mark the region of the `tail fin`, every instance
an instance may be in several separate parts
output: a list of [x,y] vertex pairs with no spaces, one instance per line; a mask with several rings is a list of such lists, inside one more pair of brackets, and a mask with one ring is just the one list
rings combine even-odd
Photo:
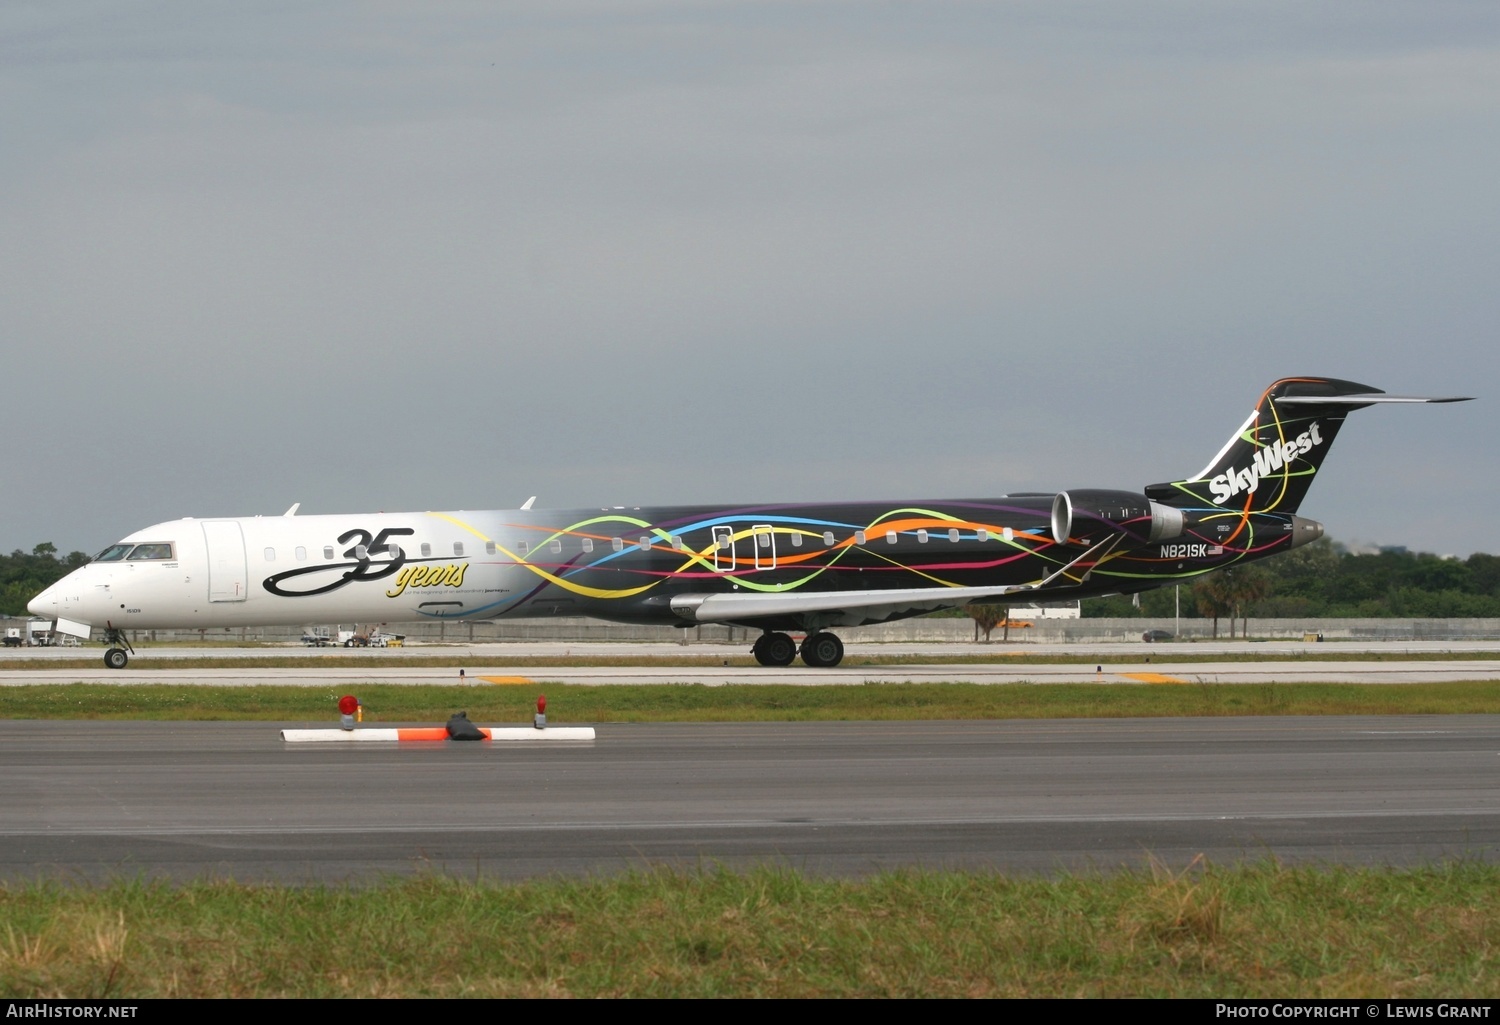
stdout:
[[1145,490],[1148,498],[1180,507],[1204,506],[1255,512],[1295,513],[1349,411],[1377,403],[1450,402],[1464,399],[1391,396],[1377,389],[1344,380],[1315,377],[1297,377],[1278,380],[1263,393],[1253,413],[1203,471],[1187,480],[1151,485]]

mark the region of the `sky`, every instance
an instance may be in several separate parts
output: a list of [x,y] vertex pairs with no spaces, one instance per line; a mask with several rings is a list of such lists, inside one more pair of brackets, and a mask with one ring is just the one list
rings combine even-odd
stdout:
[[972,497],[1086,487],[1133,489],[1197,472],[1238,427],[1267,383],[1296,373],[1343,377],[1394,393],[1477,396],[1463,405],[1377,407],[1352,414],[1302,508],[1336,539],[1460,555],[1499,550],[1494,444],[1500,429],[1500,5],[1486,2],[847,2],[556,0],[457,3],[5,2],[0,14],[0,417],[10,461],[0,481],[0,552],[47,542],[90,553],[148,524],[188,516],[395,511],[537,507]]

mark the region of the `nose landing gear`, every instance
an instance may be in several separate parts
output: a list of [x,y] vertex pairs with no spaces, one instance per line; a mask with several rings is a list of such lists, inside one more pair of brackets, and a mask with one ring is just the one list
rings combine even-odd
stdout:
[[106,644],[110,645],[104,655],[104,663],[108,668],[116,670],[124,668],[128,662],[127,652],[134,655],[134,651],[124,631],[107,624],[104,639]]

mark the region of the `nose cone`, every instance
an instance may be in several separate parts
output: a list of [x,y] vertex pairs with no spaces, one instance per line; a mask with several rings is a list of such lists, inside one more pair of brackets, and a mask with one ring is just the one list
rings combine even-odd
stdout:
[[27,609],[32,615],[49,619],[56,618],[58,605],[57,596],[57,585],[53,584],[27,603]]

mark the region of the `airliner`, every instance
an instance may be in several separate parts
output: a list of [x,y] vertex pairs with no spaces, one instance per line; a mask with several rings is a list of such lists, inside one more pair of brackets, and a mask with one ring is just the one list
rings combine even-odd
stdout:
[[102,629],[107,667],[124,668],[132,651],[126,631],[300,624],[339,621],[485,620],[566,615],[685,627],[714,622],[761,630],[751,650],[760,665],[831,667],[841,662],[845,646],[831,628],[853,628],[971,604],[1045,601],[1144,591],[1295,548],[1323,536],[1323,526],[1296,512],[1348,412],[1377,403],[1453,402],[1465,399],[1395,396],[1353,382],[1321,377],[1288,377],[1268,387],[1247,419],[1200,474],[1134,491],[1087,489],[978,499],[556,510],[533,509],[340,515],[296,515],[178,520],[149,526],[115,543],[28,603],[30,613],[55,621],[57,630],[84,638]]

